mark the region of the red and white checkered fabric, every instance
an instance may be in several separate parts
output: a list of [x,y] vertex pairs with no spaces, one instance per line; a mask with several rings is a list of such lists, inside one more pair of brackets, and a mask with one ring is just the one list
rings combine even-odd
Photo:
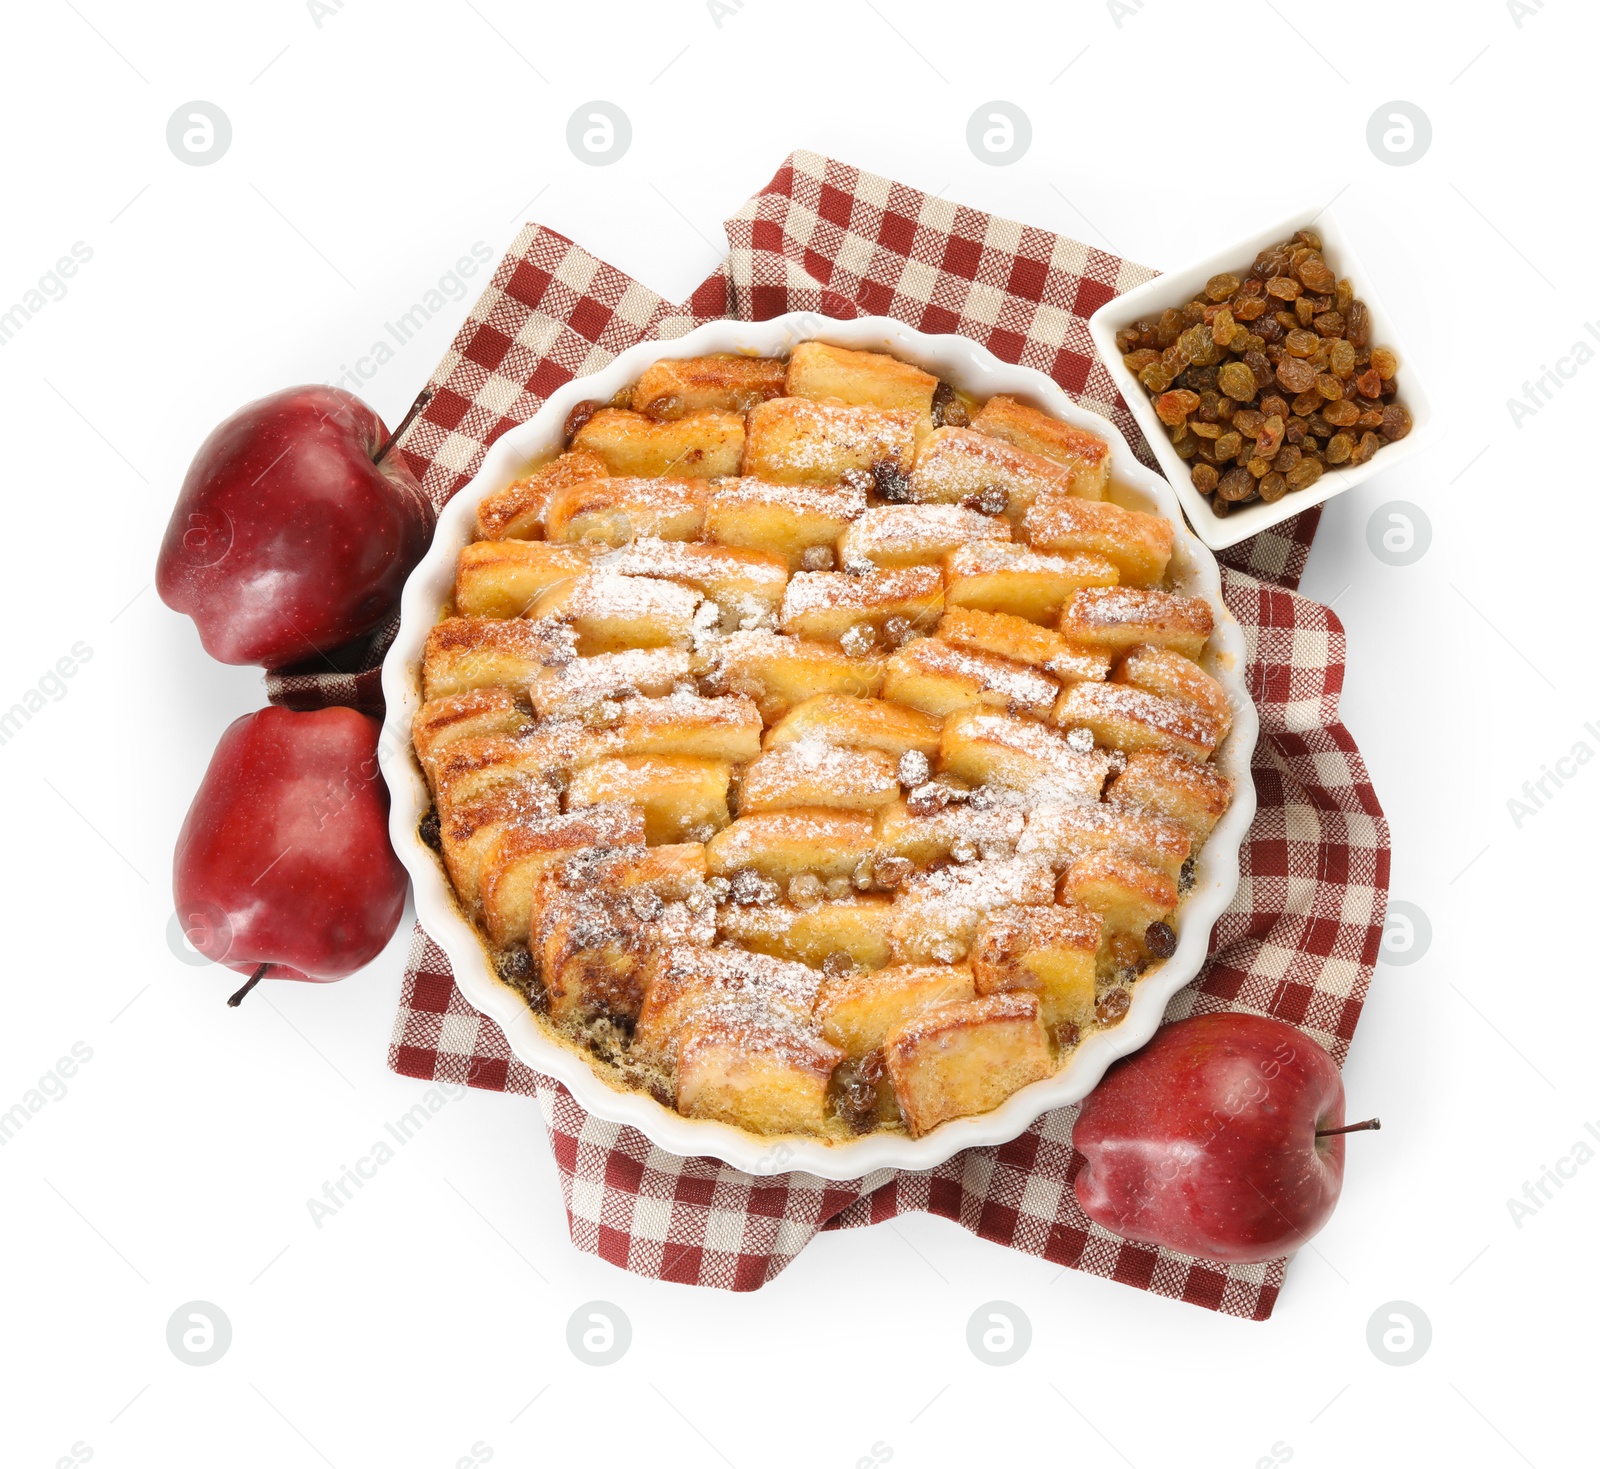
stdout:
[[[1085,321],[1102,303],[1153,273],[1077,242],[963,208],[810,153],[797,152],[727,226],[731,255],[683,306],[673,306],[551,231],[530,224],[518,238],[431,381],[436,396],[403,441],[410,465],[439,505],[469,480],[497,435],[533,414],[552,390],[646,336],[671,337],[726,313],[762,318],[800,309],[837,317],[889,314],[923,330],[968,334],[1005,359],[1042,368],[1079,401],[1113,418],[1142,455],[1149,452],[1092,348]],[[781,1147],[769,1177],[663,1153],[637,1131],[588,1116],[564,1088],[514,1059],[500,1030],[464,1002],[442,953],[420,928],[415,935],[389,1060],[399,1073],[522,1093],[538,1098],[558,1165],[574,1244],[627,1269],[657,1278],[736,1290],[755,1289],[778,1273],[817,1231],[868,1225],[913,1209],[943,1215],[986,1238],[1079,1269],[1239,1316],[1265,1319],[1282,1283],[1284,1263],[1223,1267],[1116,1238],[1079,1211],[1070,1182],[1080,1162],[1069,1141],[1075,1109],[1049,1114],[1008,1146],[968,1151],[928,1173],[882,1173],[845,1185],[782,1171]],[[1338,718],[1345,640],[1332,612],[1295,594],[1317,519],[1314,510],[1225,554],[1225,594],[1251,645],[1249,676],[1262,724],[1254,768],[1259,810],[1243,852],[1239,896],[1217,925],[1204,974],[1173,1001],[1168,1018],[1229,1008],[1273,1015],[1304,1029],[1343,1062],[1377,956],[1388,885],[1389,833],[1359,753]],[[390,631],[345,659],[346,671],[273,676],[270,695],[280,703],[377,702],[375,668]]]

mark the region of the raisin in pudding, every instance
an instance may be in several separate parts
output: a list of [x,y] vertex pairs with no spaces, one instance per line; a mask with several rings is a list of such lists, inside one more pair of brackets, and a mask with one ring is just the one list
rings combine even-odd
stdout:
[[1089,1032],[1120,1023],[1140,978],[1174,954],[1177,916],[1198,850],[1231,802],[1231,784],[1210,758],[1231,727],[1230,700],[1199,660],[1213,631],[1210,604],[1172,590],[1169,521],[1117,503],[1108,443],[1008,395],[979,401],[894,356],[804,342],[786,359],[718,356],[658,362],[609,405],[583,404],[567,420],[565,452],[483,499],[444,614],[428,635],[412,739],[435,805],[423,824],[458,898],[506,982],[613,1086],[642,1090],[686,1116],[718,1119],[752,1132],[845,1140],[877,1128],[923,1136],[951,1118],[983,1112],[1062,1066]]

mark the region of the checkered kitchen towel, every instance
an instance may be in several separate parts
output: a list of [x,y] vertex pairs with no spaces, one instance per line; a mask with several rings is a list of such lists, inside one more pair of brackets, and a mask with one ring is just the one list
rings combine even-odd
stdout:
[[[554,389],[645,337],[671,338],[725,313],[760,319],[799,309],[837,317],[889,314],[923,330],[968,334],[1004,359],[1042,368],[1080,402],[1114,419],[1143,457],[1148,451],[1089,341],[1087,316],[1153,272],[1067,238],[972,211],[811,153],[797,152],[727,224],[731,255],[683,306],[674,306],[551,231],[530,224],[516,240],[431,382],[436,395],[403,442],[410,464],[439,505],[469,480],[497,435],[529,417]],[[668,1156],[634,1130],[588,1116],[564,1088],[514,1059],[500,1030],[461,998],[442,952],[419,928],[414,937],[389,1062],[399,1073],[536,1096],[549,1131],[575,1244],[629,1270],[660,1279],[739,1290],[755,1289],[778,1273],[817,1231],[868,1225],[914,1209],[943,1215],[986,1238],[1060,1263],[1242,1317],[1265,1319],[1282,1284],[1283,1262],[1226,1268],[1120,1239],[1092,1224],[1078,1209],[1070,1182],[1081,1163],[1069,1142],[1075,1108],[1047,1115],[1006,1147],[971,1150],[926,1173],[881,1173],[848,1185],[793,1173],[756,1178],[709,1160]],[[1388,885],[1389,833],[1358,751],[1337,716],[1344,661],[1343,631],[1331,611],[1294,593],[1318,518],[1315,509],[1226,553],[1225,594],[1251,645],[1250,682],[1262,723],[1254,771],[1260,809],[1244,849],[1239,895],[1217,925],[1204,974],[1173,1001],[1168,1018],[1229,1008],[1273,1015],[1304,1029],[1343,1062],[1376,960]],[[392,628],[346,658],[343,671],[281,675],[268,680],[276,702],[377,704],[376,666]]]

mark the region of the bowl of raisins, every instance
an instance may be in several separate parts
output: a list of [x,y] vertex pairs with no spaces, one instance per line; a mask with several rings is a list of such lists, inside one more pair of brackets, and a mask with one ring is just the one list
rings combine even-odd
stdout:
[[1104,305],[1089,322],[1097,348],[1200,538],[1213,549],[1224,549],[1334,496],[1425,448],[1435,425],[1431,405],[1338,222],[1327,209],[1309,209],[1191,267],[1156,278]]

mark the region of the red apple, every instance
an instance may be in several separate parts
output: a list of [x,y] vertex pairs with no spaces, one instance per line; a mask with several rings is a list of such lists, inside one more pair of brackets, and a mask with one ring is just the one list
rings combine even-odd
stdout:
[[1118,1235],[1216,1261],[1238,1263],[1275,1259],[1296,1249],[1325,1225],[1341,1193],[1345,1136],[1329,1133],[1343,1125],[1344,1095],[1339,1071],[1327,1052],[1303,1033],[1277,1020],[1245,1014],[1217,1012],[1164,1026],[1143,1050],[1116,1063],[1082,1106],[1072,1140],[1087,1162],[1074,1183],[1078,1201],[1090,1218]]
[[194,618],[205,650],[223,662],[281,668],[342,645],[375,628],[395,605],[407,575],[430,543],[434,509],[397,454],[374,459],[388,435],[377,414],[348,391],[304,385],[250,403],[219,425],[203,443],[188,472],[161,546],[155,584],[164,603]]
[[336,980],[364,966],[381,952],[400,921],[408,882],[391,848],[387,831],[388,793],[377,768],[378,721],[345,707],[305,712],[270,707],[236,720],[224,731],[180,832],[174,857],[174,896],[181,924],[198,951],[240,973],[321,982]]

